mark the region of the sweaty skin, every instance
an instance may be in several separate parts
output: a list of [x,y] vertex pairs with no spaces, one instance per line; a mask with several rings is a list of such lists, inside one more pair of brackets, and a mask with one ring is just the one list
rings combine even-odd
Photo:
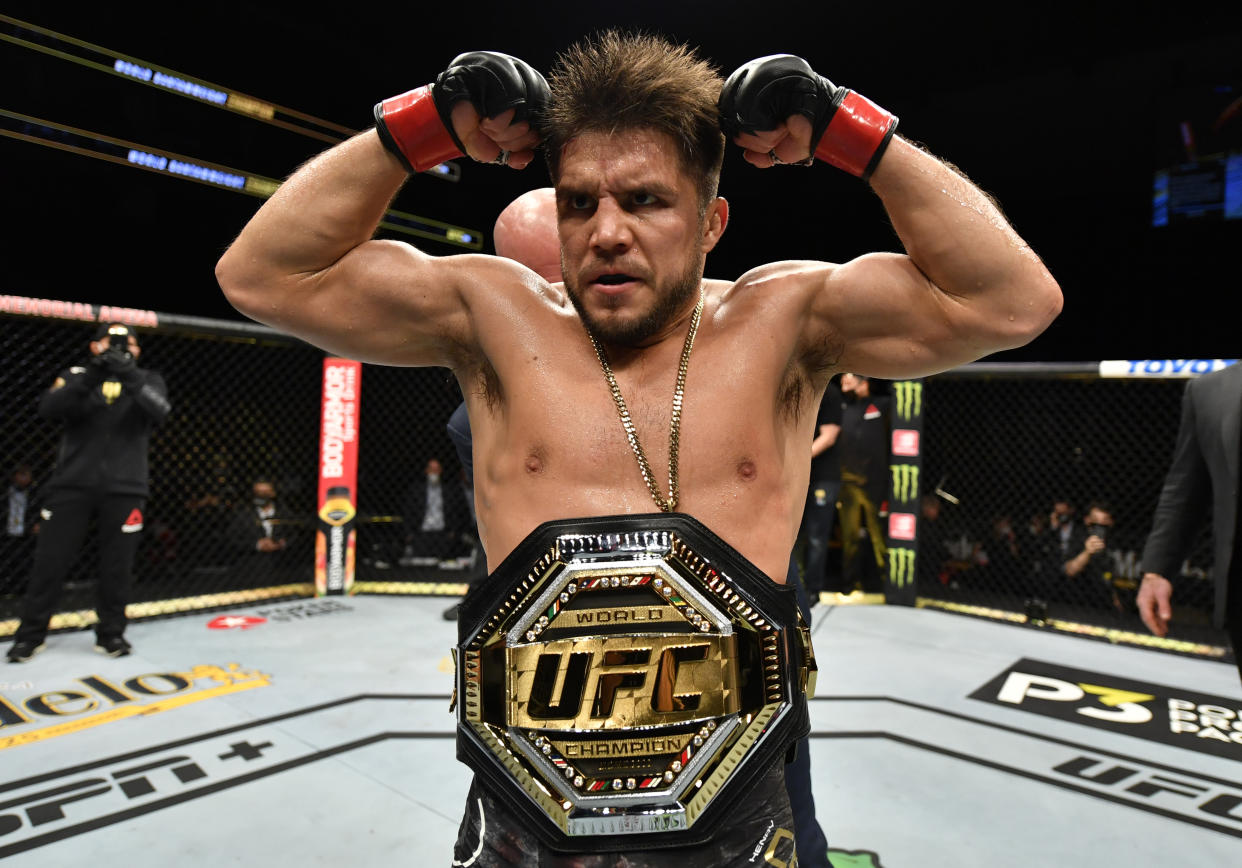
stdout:
[[[1032,340],[1060,312],[1060,290],[1037,258],[978,190],[928,154],[895,137],[871,180],[909,254],[871,254],[842,265],[809,261],[766,265],[733,281],[701,279],[706,257],[728,225],[728,204],[715,198],[701,215],[694,185],[681,169],[671,138],[649,130],[623,130],[607,135],[587,132],[566,146],[556,187],[561,260],[568,283],[553,283],[512,260],[482,255],[431,257],[404,243],[372,238],[377,222],[407,176],[370,130],[311,160],[267,200],[220,261],[216,275],[230,302],[247,316],[345,357],[389,365],[436,365],[453,369],[468,405],[474,442],[476,503],[480,532],[491,570],[540,523],[559,518],[656,512],[571,294],[598,330],[661,492],[668,494],[669,426],[678,363],[700,284],[707,299],[687,375],[681,425],[679,510],[698,518],[776,582],[784,581],[804,502],[816,409],[829,378],[845,370],[886,378],[927,375]],[[463,102],[454,109],[454,126],[476,160],[532,144],[532,134],[506,116],[461,121]],[[809,131],[791,120],[776,146],[783,159],[809,153]],[[668,317],[643,330],[640,324],[679,285],[687,293]],[[773,140],[753,137],[744,146],[768,150]]]

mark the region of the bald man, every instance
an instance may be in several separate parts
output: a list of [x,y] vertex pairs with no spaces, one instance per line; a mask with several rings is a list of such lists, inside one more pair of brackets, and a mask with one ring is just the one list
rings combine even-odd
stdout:
[[514,199],[499,215],[494,225],[493,240],[496,255],[511,259],[528,267],[550,283],[561,283],[562,277],[559,238],[557,232],[557,213],[554,187],[542,187],[527,192]]

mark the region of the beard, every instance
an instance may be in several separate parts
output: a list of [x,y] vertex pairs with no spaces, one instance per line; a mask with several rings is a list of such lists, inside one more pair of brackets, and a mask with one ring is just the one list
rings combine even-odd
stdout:
[[576,278],[572,283],[567,277],[565,283],[571,302],[588,329],[603,343],[637,348],[657,334],[675,318],[679,315],[701,285],[703,269],[699,262],[691,260],[684,271],[665,286],[663,292],[657,292],[656,302],[650,310],[634,319],[626,321],[611,320],[603,322],[589,314],[582,303],[580,291]]

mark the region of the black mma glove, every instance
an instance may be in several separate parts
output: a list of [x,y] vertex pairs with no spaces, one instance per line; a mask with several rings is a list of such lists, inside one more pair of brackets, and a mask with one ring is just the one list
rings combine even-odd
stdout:
[[453,105],[462,100],[469,100],[481,117],[491,118],[515,108],[514,123],[528,121],[534,126],[550,99],[547,82],[541,74],[520,59],[499,52],[479,51],[461,54],[432,83],[380,102],[374,108],[377,131],[383,143],[410,172],[424,171],[449,159],[465,155],[466,148],[453,130],[451,116]]
[[868,181],[894,134],[899,119],[854,91],[836,85],[816,73],[804,59],[791,55],[771,55],[744,64],[730,75],[723,86],[718,105],[722,129],[728,138],[776,129],[792,114],[801,114],[810,121],[812,128],[811,155]]
[[116,348],[110,347],[94,358],[103,360],[102,364],[109,376],[124,383],[132,383],[137,373],[137,367],[135,358],[129,353]]

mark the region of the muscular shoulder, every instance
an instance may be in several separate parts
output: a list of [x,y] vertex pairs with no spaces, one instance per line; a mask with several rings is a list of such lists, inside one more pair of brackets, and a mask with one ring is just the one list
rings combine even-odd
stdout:
[[550,283],[534,271],[515,261],[504,257],[480,254],[457,257],[464,271],[470,275],[467,284],[472,306],[486,306],[490,304],[508,305],[513,303],[530,304],[555,310],[567,308],[571,305],[562,283]]
[[722,305],[729,305],[740,308],[752,306],[770,307],[772,301],[777,299],[802,302],[808,298],[816,286],[820,286],[837,266],[830,263],[808,260],[787,260],[757,267],[747,272],[730,284],[722,281],[712,282],[723,284],[721,300]]

